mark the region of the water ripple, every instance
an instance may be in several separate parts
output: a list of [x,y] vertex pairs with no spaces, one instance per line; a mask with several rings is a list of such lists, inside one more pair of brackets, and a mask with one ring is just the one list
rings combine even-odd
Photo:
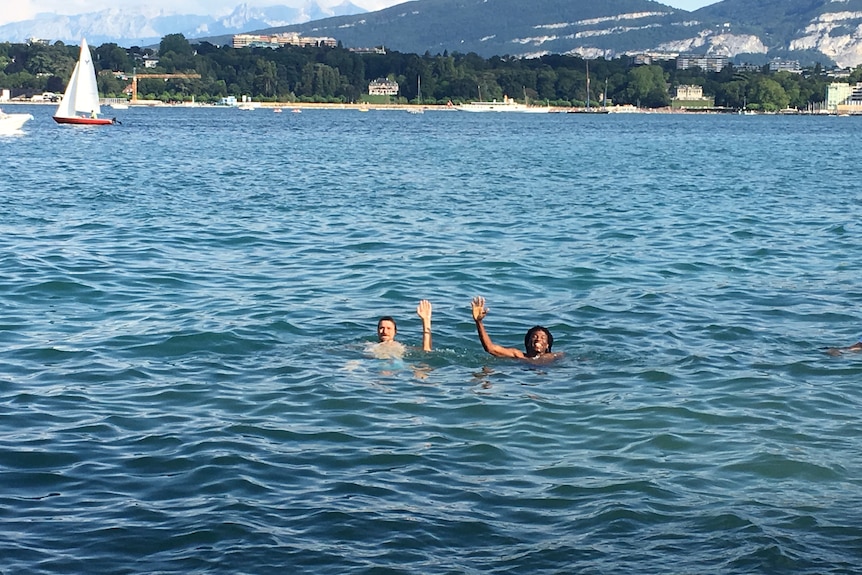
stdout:
[[[132,109],[122,127],[111,132],[58,130],[44,113],[34,119],[31,131],[0,149],[7,194],[1,199],[0,422],[0,547],[5,573],[223,573],[429,573],[855,573],[860,560],[859,407],[862,354],[828,355],[825,349],[858,341],[860,194],[822,182],[852,181],[859,154],[854,127],[827,118],[731,117],[484,118],[474,115],[328,111],[275,115],[218,110]],[[521,347],[526,328],[548,325],[566,358],[550,366],[529,366],[485,355],[470,317],[470,297],[488,297],[487,327],[498,344]],[[423,297],[434,302],[434,352],[410,348],[401,360],[379,360],[365,354],[381,314],[397,317],[400,341],[416,347],[422,338],[416,303]],[[829,156],[811,154],[827,136],[837,146]]]

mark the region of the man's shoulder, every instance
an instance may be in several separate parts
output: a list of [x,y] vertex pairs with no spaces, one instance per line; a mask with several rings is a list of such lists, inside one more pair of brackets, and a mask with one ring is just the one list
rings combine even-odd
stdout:
[[532,357],[528,357],[524,356],[523,359],[532,363],[541,364],[546,364],[551,363],[560,359],[564,357],[564,352],[553,352],[549,353],[545,353],[538,356]]

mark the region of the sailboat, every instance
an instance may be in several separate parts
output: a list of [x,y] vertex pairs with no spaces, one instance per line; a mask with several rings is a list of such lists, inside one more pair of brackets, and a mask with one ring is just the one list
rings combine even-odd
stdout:
[[421,106],[422,102],[421,89],[421,76],[417,76],[417,102],[418,106],[412,107],[412,106],[407,108],[407,112],[413,114],[422,114],[425,112]]
[[605,105],[601,108],[591,108],[590,95],[591,86],[590,82],[589,65],[589,60],[585,60],[586,68],[586,107],[581,109],[571,109],[566,113],[597,113],[604,114],[608,113],[606,105],[606,94],[605,97]]
[[79,59],[75,66],[65,92],[53,118],[57,123],[64,124],[87,125],[101,125],[112,124],[115,120],[97,117],[101,112],[95,71],[89,49],[86,40],[82,38]]

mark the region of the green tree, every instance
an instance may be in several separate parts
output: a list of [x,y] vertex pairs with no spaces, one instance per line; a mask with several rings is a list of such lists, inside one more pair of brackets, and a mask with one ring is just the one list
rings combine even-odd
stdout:
[[784,90],[787,97],[788,105],[797,108],[804,108],[807,102],[803,96],[801,88],[801,75],[791,73],[786,71],[782,71],[775,74],[773,78]]
[[583,75],[571,69],[566,68],[557,70],[557,81],[554,90],[555,99],[561,99],[569,101],[575,100],[578,90],[582,88],[584,79]]
[[278,80],[277,67],[275,63],[271,61],[261,60],[256,60],[256,72],[254,78],[254,92],[266,98],[274,97],[277,91]]
[[121,97],[123,90],[128,84],[128,82],[116,77],[112,74],[108,73],[101,73],[97,75],[98,92],[104,97]]
[[536,76],[536,97],[542,100],[557,100],[557,89],[558,73],[550,67],[540,70]]
[[183,34],[169,34],[164,37],[160,43],[159,50],[159,66],[169,73],[182,72],[194,69],[194,51],[188,41]]
[[772,79],[767,77],[758,77],[753,83],[751,89],[751,102],[765,111],[777,111],[786,108],[789,104],[789,98],[783,87],[779,83]]
[[134,66],[134,62],[128,51],[114,43],[107,43],[100,46],[94,50],[94,62],[99,68],[103,70],[122,71],[131,72]]
[[633,67],[628,74],[628,83],[624,93],[627,102],[647,107],[660,107],[670,105],[670,100],[663,70],[659,65]]
[[181,57],[191,57],[193,54],[193,50],[190,44],[183,34],[169,34],[162,38],[159,47],[159,54],[164,55],[169,53],[173,53]]
[[748,80],[744,78],[716,85],[715,93],[714,93],[716,105],[730,108],[741,109],[745,108],[748,103]]

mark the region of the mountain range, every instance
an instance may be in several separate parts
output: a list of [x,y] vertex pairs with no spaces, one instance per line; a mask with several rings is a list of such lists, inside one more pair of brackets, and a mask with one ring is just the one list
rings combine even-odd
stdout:
[[575,54],[590,58],[612,58],[635,53],[679,54],[684,52],[727,56],[739,62],[762,64],[775,57],[797,59],[804,65],[817,63],[853,67],[862,64],[862,0],[724,0],[695,11],[679,10],[652,0],[415,0],[370,13],[348,2],[326,10],[311,0],[302,8],[279,6],[255,9],[241,4],[230,14],[222,17],[149,15],[117,9],[78,16],[50,17],[0,26],[0,40],[21,41],[34,37],[75,42],[85,35],[92,44],[114,42],[123,46],[155,44],[166,34],[181,33],[191,40],[206,41],[219,45],[229,43],[233,34],[242,32],[263,33],[297,32],[306,36],[331,36],[347,47],[384,47],[406,53],[473,52],[485,58],[496,56],[531,57],[548,54]]
[[115,43],[124,47],[157,45],[163,37],[169,34],[182,34],[189,39],[213,36],[229,37],[235,34],[257,29],[283,26],[331,17],[364,13],[364,9],[347,1],[332,7],[324,7],[313,0],[307,0],[298,7],[283,5],[264,7],[252,7],[244,3],[237,5],[231,12],[218,15],[184,14],[167,14],[160,10],[144,7],[107,9],[73,16],[50,13],[39,14],[33,19],[0,25],[0,41],[22,43],[34,38],[78,44],[82,38],[87,38],[89,44],[95,46],[105,43]]
[[501,56],[528,57],[549,54],[575,54],[590,58],[611,58],[634,53],[677,53],[686,52],[729,56],[739,62],[764,63],[775,57],[798,59],[804,65],[816,63],[854,67],[862,63],[862,0],[725,0],[692,12],[681,10],[650,0],[414,0],[372,13],[335,17],[267,31],[293,31],[308,35],[334,37],[346,46],[384,46],[407,53],[473,52],[484,57]]

